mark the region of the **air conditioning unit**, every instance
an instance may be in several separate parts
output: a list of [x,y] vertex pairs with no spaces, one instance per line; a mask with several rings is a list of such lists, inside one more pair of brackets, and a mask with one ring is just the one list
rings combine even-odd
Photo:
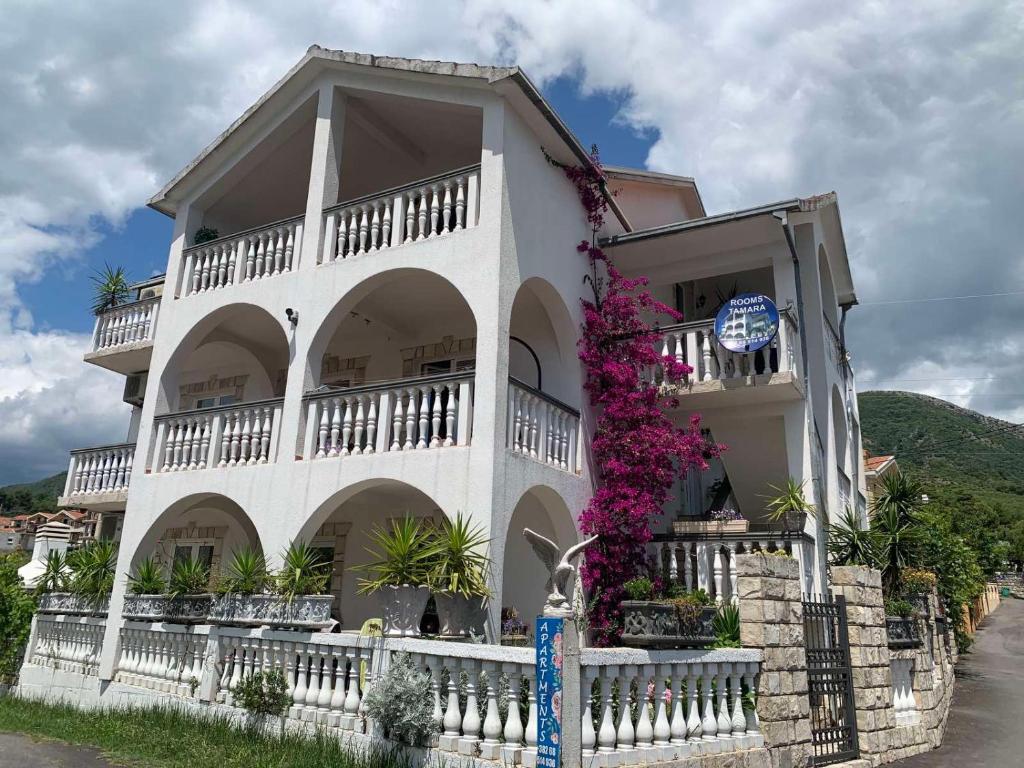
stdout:
[[143,404],[147,382],[148,372],[141,372],[127,375],[125,385],[123,397],[123,401],[134,406],[141,407]]

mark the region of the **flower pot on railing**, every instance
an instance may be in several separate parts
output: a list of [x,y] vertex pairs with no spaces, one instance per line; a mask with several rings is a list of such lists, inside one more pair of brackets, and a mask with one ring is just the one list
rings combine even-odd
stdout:
[[622,641],[625,645],[649,648],[680,648],[706,646],[716,641],[714,623],[717,609],[713,606],[694,606],[692,611],[681,613],[673,603],[646,601],[623,601],[621,605],[624,621]]
[[922,641],[917,618],[909,616],[886,616],[886,628],[889,647],[893,649],[921,647]]
[[440,626],[440,635],[446,638],[468,637],[475,635],[483,635],[486,618],[486,602],[481,598],[470,598],[460,595],[452,595],[445,593],[435,593],[434,595]]
[[711,534],[734,533],[746,533],[749,529],[749,521],[745,519],[735,519],[733,520],[677,520],[672,522],[673,532],[677,534]]
[[262,594],[247,595],[230,593],[217,596],[214,600],[209,617],[210,624],[237,626],[265,626],[289,629],[322,629],[331,625],[331,607],[335,598],[331,595],[298,595],[291,598],[282,595]]
[[420,623],[430,596],[430,592],[428,586],[416,586],[406,585],[394,586],[388,585],[382,587],[377,593],[380,604],[383,621],[383,634],[387,637],[414,637],[420,635]]
[[106,616],[109,608],[109,594],[98,597],[62,592],[46,592],[39,597],[37,612],[44,614],[56,614],[86,616]]
[[205,623],[211,611],[215,595],[203,594],[183,595],[172,599],[164,595],[129,594],[125,596],[122,614],[125,619],[136,621],[163,622],[182,624],[198,624]]

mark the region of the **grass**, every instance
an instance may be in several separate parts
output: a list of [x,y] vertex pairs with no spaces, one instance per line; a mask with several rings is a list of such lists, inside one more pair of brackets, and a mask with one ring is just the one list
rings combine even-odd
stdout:
[[113,710],[80,710],[68,704],[54,705],[8,696],[0,698],[0,732],[11,732],[98,748],[112,761],[120,765],[158,768],[408,768],[408,762],[400,752],[390,751],[363,756],[344,748],[335,736],[322,732],[310,736],[269,734],[234,727],[224,715],[207,715],[159,706]]

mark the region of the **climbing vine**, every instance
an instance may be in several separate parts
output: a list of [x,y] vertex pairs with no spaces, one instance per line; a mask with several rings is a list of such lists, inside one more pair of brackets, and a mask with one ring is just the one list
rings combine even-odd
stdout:
[[675,481],[691,469],[705,470],[708,460],[722,450],[701,432],[699,416],[694,416],[686,427],[676,427],[665,413],[665,405],[676,404],[642,373],[660,365],[668,378],[678,379],[693,370],[673,357],[660,355],[661,336],[643,315],[666,315],[678,323],[682,314],[653,298],[646,289],[647,278],[626,279],[599,246],[597,238],[609,206],[605,193],[606,177],[595,145],[588,165],[568,166],[549,158],[575,186],[591,229],[591,238],[577,244],[577,251],[588,256],[590,271],[585,279],[593,291],[593,300],[582,300],[584,320],[577,351],[585,372],[585,387],[597,418],[592,447],[598,488],[579,520],[583,534],[601,536],[588,551],[581,573],[585,590],[591,596],[589,621],[599,645],[613,644],[622,631],[620,604],[624,583],[640,573],[646,561],[646,545],[652,538],[650,522],[661,513]]

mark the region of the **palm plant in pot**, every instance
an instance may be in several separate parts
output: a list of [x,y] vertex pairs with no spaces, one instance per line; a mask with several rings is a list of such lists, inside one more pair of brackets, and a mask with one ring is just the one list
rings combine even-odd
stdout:
[[372,558],[371,562],[354,569],[367,574],[359,580],[359,595],[378,594],[383,618],[383,631],[386,636],[416,636],[420,634],[419,625],[430,596],[429,584],[431,569],[439,551],[438,538],[423,526],[419,520],[408,515],[401,519],[392,521],[389,530],[377,526],[369,535],[376,548],[366,548]]
[[162,565],[157,558],[150,556],[141,561],[129,575],[127,582],[127,593],[124,599],[123,616],[128,619],[140,621],[158,621],[163,620],[167,604],[166,590],[167,584]]
[[110,541],[95,541],[82,548],[69,553],[65,559],[70,574],[67,582],[72,596],[79,604],[79,613],[93,613],[98,615],[106,612],[113,587],[117,557],[117,545]]
[[775,495],[766,496],[767,519],[773,523],[782,523],[786,531],[802,531],[808,515],[813,517],[816,513],[815,507],[807,499],[804,493],[804,484],[789,476],[783,486],[768,485]]
[[201,622],[205,620],[211,609],[213,597],[209,592],[210,568],[200,560],[190,556],[176,561],[172,567],[168,587],[164,619],[179,622]]
[[483,633],[484,605],[490,594],[487,584],[487,576],[491,561],[483,551],[490,542],[481,525],[474,525],[460,511],[454,520],[446,519],[435,536],[437,552],[429,576],[429,582],[435,598],[440,625],[440,634],[446,636],[463,636]]

